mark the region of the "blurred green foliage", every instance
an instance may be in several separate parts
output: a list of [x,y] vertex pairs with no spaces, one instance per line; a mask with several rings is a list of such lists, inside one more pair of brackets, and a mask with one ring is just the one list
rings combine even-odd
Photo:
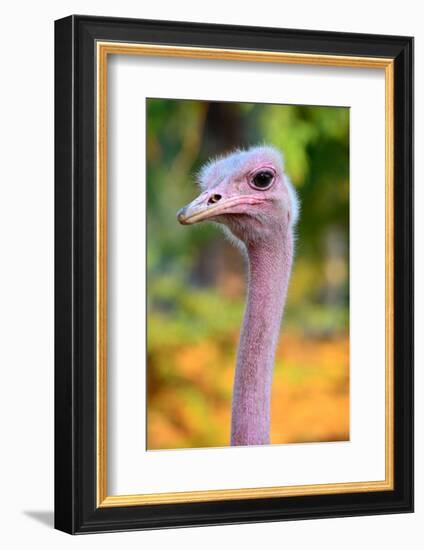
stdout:
[[[348,277],[349,184],[349,108],[155,99],[148,99],[147,105],[148,355],[148,448],[161,448],[227,445],[232,379],[238,334],[244,308],[244,284],[243,261],[213,224],[204,223],[186,228],[176,222],[176,211],[197,195],[196,173],[210,157],[262,143],[271,144],[284,152],[286,171],[297,189],[301,204],[301,213],[297,231],[295,264],[289,290],[283,330],[294,336],[289,340],[293,351],[298,343],[316,343],[310,349],[309,366],[323,363],[313,355],[323,340],[333,341],[335,350],[325,372],[338,373],[344,406],[348,405],[348,371],[347,346],[349,288]],[[283,436],[277,428],[276,442],[286,441],[341,439],[348,433],[348,414],[337,414],[342,425],[305,435],[302,426]],[[302,379],[307,364],[292,362],[288,348],[284,359],[276,364],[276,378],[278,386],[278,371],[286,366],[292,375],[285,382],[287,391],[291,388],[296,392],[296,380]],[[336,402],[331,381],[328,397]],[[315,387],[326,390],[312,377]],[[280,421],[273,418],[276,427]]]

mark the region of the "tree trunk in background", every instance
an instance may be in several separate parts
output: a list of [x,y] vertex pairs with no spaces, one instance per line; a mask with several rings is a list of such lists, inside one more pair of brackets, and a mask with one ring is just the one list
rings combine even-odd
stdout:
[[[218,286],[222,291],[231,296],[241,295],[244,291],[243,278],[243,263],[241,257],[234,253],[233,247],[223,237],[214,240],[201,249],[197,262],[193,267],[193,279],[202,286]],[[240,113],[240,109],[235,107],[233,103],[210,102],[204,127],[203,146],[201,157],[206,160],[211,157],[228,154],[232,150],[245,145],[244,138],[243,120]]]

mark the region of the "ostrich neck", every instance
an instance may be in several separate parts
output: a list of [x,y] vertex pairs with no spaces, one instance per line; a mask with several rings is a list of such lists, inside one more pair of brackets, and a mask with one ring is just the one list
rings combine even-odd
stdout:
[[257,243],[247,247],[249,267],[247,301],[238,352],[233,394],[231,440],[231,445],[261,445],[269,443],[271,389],[275,354],[291,269],[293,250],[293,242],[291,230],[274,234],[272,241]]

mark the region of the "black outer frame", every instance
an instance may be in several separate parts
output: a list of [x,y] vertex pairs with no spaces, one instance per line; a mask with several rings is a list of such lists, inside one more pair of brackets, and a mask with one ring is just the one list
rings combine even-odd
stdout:
[[[71,534],[142,529],[365,515],[413,511],[413,38],[407,37],[203,24],[84,16],[73,15],[55,22],[55,527]],[[97,40],[308,53],[391,58],[395,60],[395,160],[394,164],[395,314],[394,354],[395,380],[394,410],[395,416],[395,487],[394,491],[288,497],[230,501],[102,508],[96,508],[96,167],[95,44]]]

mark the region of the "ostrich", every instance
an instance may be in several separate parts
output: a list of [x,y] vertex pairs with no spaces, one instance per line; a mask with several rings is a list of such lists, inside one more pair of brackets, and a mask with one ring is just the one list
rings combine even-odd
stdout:
[[244,151],[238,150],[224,157],[208,162],[200,171],[199,182],[202,191],[200,195],[177,213],[177,220],[185,226],[209,219],[219,223],[235,245],[247,256],[248,280],[247,300],[239,343],[233,391],[231,430],[231,445],[262,445],[269,444],[271,390],[274,359],[292,264],[293,252],[293,229],[297,220],[299,207],[295,190],[285,173],[282,155],[271,146],[259,146]]

